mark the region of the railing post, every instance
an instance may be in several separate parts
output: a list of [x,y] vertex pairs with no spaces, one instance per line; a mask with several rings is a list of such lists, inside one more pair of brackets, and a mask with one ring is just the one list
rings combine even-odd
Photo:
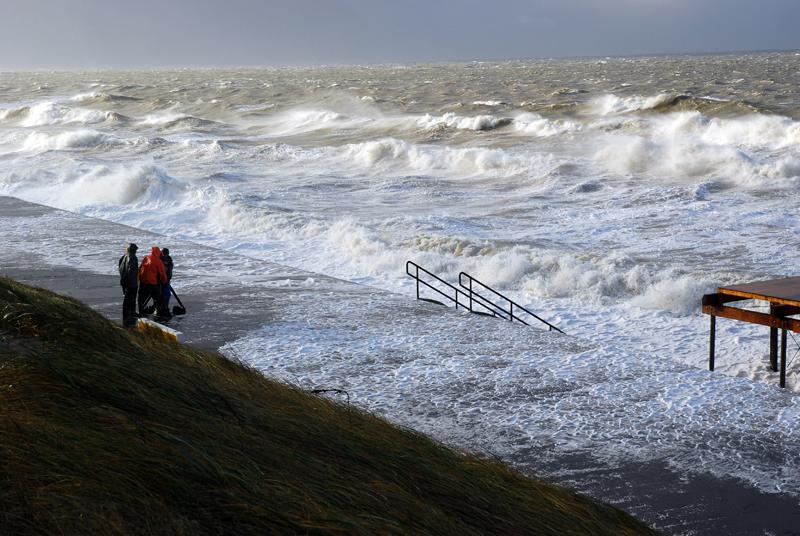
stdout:
[[416,297],[419,301],[420,296],[419,289],[419,281],[420,283],[419,276],[419,265],[415,264],[416,270],[416,278],[415,276],[416,284]]
[[709,352],[709,370],[714,372],[715,344],[716,317],[717,316],[711,314],[710,319],[710,329]]
[[778,328],[774,327],[770,327],[770,361],[771,369],[774,373],[778,371]]
[[781,329],[781,337],[780,360],[780,387],[785,387],[786,383],[786,362],[787,330],[785,329]]
[[[778,328],[770,326],[770,364],[773,372],[778,372]],[[769,314],[774,316],[778,316],[778,309],[775,304],[770,303]]]
[[509,309],[510,317],[509,319],[512,323],[514,318],[513,311],[513,302],[509,300],[510,306],[510,311]]
[[473,311],[472,284],[472,279],[470,276],[469,281],[469,293],[470,291],[469,300],[469,309],[471,313]]

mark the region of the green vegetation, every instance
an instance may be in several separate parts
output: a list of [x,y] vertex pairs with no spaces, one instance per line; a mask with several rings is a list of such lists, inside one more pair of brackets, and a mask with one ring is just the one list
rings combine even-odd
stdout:
[[384,421],[268,379],[255,370],[214,353],[200,351],[140,333],[123,330],[76,301],[0,278],[0,534],[29,534],[377,534],[648,534],[652,531],[623,512],[553,486],[524,477],[501,464],[457,453],[419,434],[398,428]]

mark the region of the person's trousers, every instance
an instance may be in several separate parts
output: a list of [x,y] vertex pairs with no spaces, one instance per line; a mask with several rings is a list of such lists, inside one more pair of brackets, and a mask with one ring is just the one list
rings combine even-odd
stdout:
[[161,295],[161,285],[157,284],[140,284],[138,294],[138,307],[140,315],[144,315],[145,304],[151,297],[156,310],[161,311],[162,310],[161,303],[162,302]]
[[124,326],[132,326],[136,324],[137,289],[136,285],[131,287],[123,287],[123,293],[124,295],[122,307],[122,320]]
[[169,310],[169,306],[171,295],[170,284],[168,283],[162,286],[162,305],[165,310]]

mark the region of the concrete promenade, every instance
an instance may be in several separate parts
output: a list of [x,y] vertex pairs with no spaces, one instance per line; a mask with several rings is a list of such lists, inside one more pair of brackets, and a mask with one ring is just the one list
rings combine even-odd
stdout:
[[[380,364],[382,373],[395,376],[403,366],[402,353],[413,347],[422,354],[430,345],[432,368],[438,362],[458,363],[474,354],[466,347],[472,342],[485,352],[516,352],[527,351],[563,362],[587,350],[592,344],[566,336],[461,313],[390,292],[178,240],[102,220],[98,220],[6,197],[0,197],[0,275],[76,297],[116,322],[121,322],[121,294],[116,273],[117,260],[128,242],[138,243],[140,261],[153,245],[169,247],[176,263],[175,287],[189,312],[185,317],[177,317],[169,324],[184,333],[188,343],[207,348],[235,349],[237,341],[263,330],[287,318],[309,321],[309,329],[321,334],[316,344],[324,344],[325,335],[316,326],[334,326],[364,337],[371,365]],[[525,471],[543,475],[621,508],[664,531],[683,534],[800,534],[800,501],[793,495],[777,493],[765,494],[742,480],[674,469],[666,460],[653,460],[642,463],[625,460],[595,459],[589,452],[561,452],[556,444],[519,445],[498,455]],[[474,428],[468,420],[455,419],[451,431],[439,433],[434,421],[420,429],[459,448],[497,454],[493,447],[494,438],[483,436],[483,425]],[[419,422],[394,413],[390,402],[367,407],[407,426]],[[286,379],[303,364],[281,365],[278,359],[263,372]],[[447,414],[448,408],[427,407],[423,388],[412,395],[420,397],[419,406],[431,415]],[[384,331],[396,334],[397,344],[377,341],[368,334]],[[330,354],[342,351],[335,338],[330,338]],[[501,436],[512,442],[515,432],[510,426]],[[302,344],[302,332],[295,339],[287,338],[286,344]],[[442,333],[447,333],[453,344],[442,345]],[[506,403],[502,400],[486,400],[487,405]],[[354,398],[356,404],[369,397],[363,394]],[[442,355],[442,348],[451,348],[451,355]],[[464,390],[478,389],[463,384]]]

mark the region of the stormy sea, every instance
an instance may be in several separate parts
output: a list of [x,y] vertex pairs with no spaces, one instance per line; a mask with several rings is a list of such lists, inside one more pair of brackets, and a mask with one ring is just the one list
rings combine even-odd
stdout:
[[[606,447],[645,459],[676,460],[688,468],[743,479],[764,492],[800,495],[796,424],[800,411],[800,360],[793,360],[797,345],[790,339],[787,391],[779,391],[769,367],[766,329],[734,322],[719,322],[717,356],[715,413],[706,412],[707,392],[669,376],[672,364],[700,373],[707,368],[708,319],[700,314],[700,297],[721,285],[796,274],[800,265],[800,52],[257,69],[0,73],[0,193],[184,239],[225,250],[414,296],[414,283],[404,272],[409,258],[451,282],[464,270],[529,307],[573,336],[597,345],[577,366],[624,372],[634,361],[666,363],[637,385],[655,396],[638,399],[636,382],[617,386],[612,375],[583,402],[569,397],[557,408],[522,402],[511,411],[531,430],[580,423],[562,442],[567,449]],[[237,356],[264,365],[270,341],[297,337],[276,327],[234,344]],[[412,364],[393,375],[387,400],[422,381],[436,397],[435,378],[415,377]],[[436,417],[395,415],[376,395],[362,404],[407,424],[436,429]],[[368,367],[340,367],[343,383],[358,391],[357,374],[372,382]],[[451,373],[470,375],[467,356]],[[466,400],[440,400],[472,412]],[[525,361],[524,350],[507,359]]]

